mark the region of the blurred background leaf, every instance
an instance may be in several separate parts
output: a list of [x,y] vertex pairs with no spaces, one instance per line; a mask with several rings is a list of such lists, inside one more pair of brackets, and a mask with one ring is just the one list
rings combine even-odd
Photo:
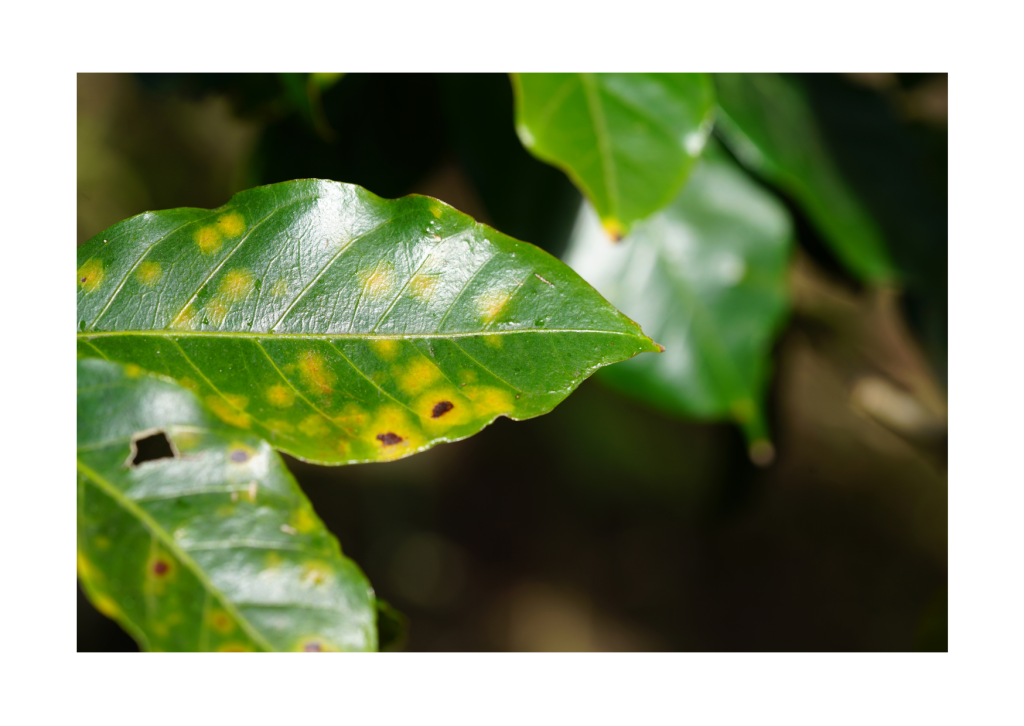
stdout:
[[632,233],[619,243],[608,241],[591,206],[582,210],[565,260],[666,350],[662,355],[636,359],[608,369],[602,379],[657,408],[680,415],[706,419],[733,419],[743,427],[756,462],[766,464],[774,458],[762,407],[770,369],[770,351],[788,305],[787,266],[792,246],[792,224],[784,207],[748,177],[723,154],[710,148],[693,173],[690,182],[668,207],[636,225]]
[[790,79],[777,74],[716,74],[715,82],[720,110],[717,120],[717,128],[725,142],[743,163],[777,185],[803,206],[839,259],[862,280],[874,283],[892,282],[896,274],[881,231],[858,198],[850,189],[831,157],[811,108],[800,87]]
[[626,234],[634,223],[668,204],[685,180],[696,159],[700,156],[711,129],[715,108],[713,85],[705,74],[645,74],[531,73],[511,76],[516,94],[516,128],[523,145],[538,157],[563,169],[592,202],[608,235],[617,240]]

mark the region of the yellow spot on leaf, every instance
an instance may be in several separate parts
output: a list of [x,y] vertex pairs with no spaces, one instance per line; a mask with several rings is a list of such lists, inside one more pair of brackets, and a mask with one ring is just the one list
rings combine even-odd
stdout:
[[393,360],[401,346],[401,342],[395,339],[384,338],[370,341],[370,346],[378,356],[386,360]]
[[188,377],[184,377],[177,380],[183,386],[194,392],[198,392],[199,388],[198,384],[192,379]]
[[242,301],[254,288],[254,277],[249,271],[242,269],[234,269],[225,274],[218,287],[218,292],[226,302],[232,303]]
[[492,323],[502,311],[512,295],[512,291],[504,290],[493,290],[483,293],[477,300],[477,307],[483,323],[488,324]]
[[191,431],[182,431],[180,432],[175,432],[172,437],[175,447],[180,451],[187,451],[196,447],[201,442],[201,437],[198,433]]
[[105,276],[104,267],[102,261],[95,259],[87,262],[80,267],[77,272],[78,285],[86,292],[94,292],[102,282]]
[[325,394],[331,392],[333,386],[337,379],[335,374],[328,368],[325,359],[318,353],[310,350],[301,354],[298,363],[299,372],[305,384],[312,390]]
[[422,426],[429,432],[436,433],[444,431],[454,426],[465,424],[472,420],[474,416],[474,409],[470,401],[451,386],[442,386],[430,390],[418,397],[410,407],[420,416]]
[[252,647],[246,644],[235,642],[222,644],[217,650],[217,652],[253,652]]
[[405,392],[411,395],[419,393],[435,383],[442,375],[441,371],[425,357],[418,357],[408,364],[404,370],[398,370],[394,374],[398,386]]
[[322,585],[332,578],[333,574],[333,570],[328,563],[318,560],[311,560],[304,563],[301,576],[301,581],[307,585]]
[[377,452],[377,460],[390,461],[412,453],[425,442],[422,432],[411,420],[407,410],[397,406],[384,406],[379,409],[371,422],[363,431],[362,438],[374,446]]
[[273,551],[269,551],[264,558],[264,567],[270,569],[278,567],[283,563],[283,559],[279,553]]
[[432,296],[435,288],[438,282],[438,277],[434,275],[418,274],[413,277],[409,284],[409,290],[413,297],[423,302],[428,301]]
[[250,416],[243,411],[249,400],[244,396],[228,394],[223,397],[216,395],[210,395],[205,398],[205,402],[212,412],[228,424],[241,428],[249,428],[251,424]]
[[143,369],[139,366],[130,362],[129,364],[125,365],[124,371],[126,376],[133,379],[138,377],[143,374]]
[[93,603],[97,610],[104,615],[110,618],[114,618],[120,615],[121,611],[116,602],[109,596],[105,594],[96,594],[93,599]]
[[502,336],[498,335],[487,335],[483,337],[483,339],[486,345],[493,348],[502,348]]
[[436,204],[430,204],[430,210],[435,218],[441,218],[442,210],[440,206]]
[[102,579],[101,573],[97,570],[81,551],[78,551],[76,562],[78,575],[84,580],[93,581]]
[[335,417],[335,422],[350,432],[360,428],[365,424],[368,418],[367,413],[359,405],[352,403],[348,403],[343,409],[340,415]]
[[312,414],[304,419],[299,425],[299,430],[308,436],[315,438],[319,438],[328,434],[330,430],[329,426],[325,422],[323,417],[318,414]]
[[285,279],[280,279],[271,287],[271,293],[274,298],[279,298],[283,296],[287,293],[288,287],[287,283]]
[[475,414],[479,417],[491,418],[498,415],[511,413],[514,408],[514,398],[507,390],[489,386],[467,386],[462,390],[463,394],[472,402]]
[[217,230],[226,237],[230,238],[238,236],[247,228],[243,217],[238,212],[232,212],[219,218],[216,223]]
[[211,254],[217,252],[221,247],[223,243],[223,237],[221,232],[216,228],[212,226],[209,226],[198,229],[194,238],[202,254]]
[[170,324],[171,328],[177,330],[194,330],[196,326],[196,311],[190,302]]
[[478,378],[476,371],[470,369],[466,369],[459,372],[458,376],[460,384],[468,385],[476,382]]
[[231,505],[223,505],[215,511],[216,516],[223,519],[233,516],[235,512],[235,507]]
[[273,405],[282,408],[291,406],[294,402],[295,398],[295,393],[290,387],[280,384],[276,384],[268,388],[265,393],[267,401]]
[[363,287],[363,296],[373,299],[379,299],[385,296],[392,288],[394,284],[394,275],[390,262],[380,262],[371,270],[366,270],[358,272],[358,278]]
[[215,325],[220,325],[224,322],[229,310],[229,305],[219,298],[214,298],[211,302],[206,305],[204,309],[209,322]]
[[98,535],[94,540],[94,544],[98,550],[106,550],[110,548],[111,542],[107,537],[102,535]]
[[162,277],[163,272],[160,264],[153,261],[144,261],[138,267],[136,273],[136,278],[144,285],[150,287],[154,286]]
[[314,514],[309,510],[305,508],[300,508],[294,512],[290,520],[291,526],[300,533],[305,534],[313,532],[318,527],[318,522]]
[[228,635],[235,630],[235,622],[223,609],[215,608],[208,613],[206,619],[207,624],[214,630],[223,635]]
[[294,426],[288,422],[280,419],[272,419],[266,421],[267,427],[276,432],[284,433],[288,433],[294,430]]

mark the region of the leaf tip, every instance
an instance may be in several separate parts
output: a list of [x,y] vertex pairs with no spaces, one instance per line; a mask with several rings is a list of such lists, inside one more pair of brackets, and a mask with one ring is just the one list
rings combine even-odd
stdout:
[[627,230],[619,220],[614,217],[608,217],[601,221],[606,232],[613,242],[620,242],[624,237]]

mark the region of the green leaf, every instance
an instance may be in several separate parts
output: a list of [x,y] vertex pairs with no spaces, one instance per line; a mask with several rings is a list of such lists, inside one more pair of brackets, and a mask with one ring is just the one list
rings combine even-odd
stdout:
[[715,80],[720,108],[717,127],[726,143],[741,161],[789,194],[801,205],[839,259],[856,275],[866,282],[883,283],[893,281],[896,273],[880,229],[843,178],[830,155],[808,102],[794,81],[776,74],[717,74]]
[[417,195],[386,201],[357,186],[318,180],[301,180],[247,190],[218,210],[180,209],[140,215],[111,227],[79,248],[78,289],[79,355],[127,362],[180,381],[228,424],[252,431],[278,448],[303,459],[331,464],[389,460],[472,435],[502,414],[518,420],[547,413],[597,368],[658,347],[567,266],[532,245],[509,238],[434,199]]
[[784,207],[771,195],[762,190],[720,152],[709,151],[694,172],[693,179],[668,208],[636,226],[634,233],[618,244],[608,241],[592,208],[584,206],[565,259],[612,302],[640,322],[666,348],[662,356],[646,356],[602,371],[601,377],[610,384],[670,413],[707,419],[731,418],[744,426],[755,460],[770,458],[771,450],[762,409],[768,375],[769,351],[787,308],[786,272],[792,244],[792,224]]
[[[342,555],[337,540],[326,530],[280,458],[267,443],[249,432],[228,426],[205,410],[193,393],[172,382],[161,380],[137,368],[94,359],[78,361],[78,572],[90,600],[103,613],[117,620],[145,649],[169,651],[250,650],[375,650],[377,646],[374,594],[360,568]],[[162,435],[170,448],[166,457],[140,461],[138,442]]]
[[704,147],[713,122],[714,106],[713,84],[706,74],[516,74],[512,76],[516,99],[516,127],[523,145],[539,158],[564,170],[595,206],[608,233],[616,240],[625,235],[634,223],[668,204],[679,190]]

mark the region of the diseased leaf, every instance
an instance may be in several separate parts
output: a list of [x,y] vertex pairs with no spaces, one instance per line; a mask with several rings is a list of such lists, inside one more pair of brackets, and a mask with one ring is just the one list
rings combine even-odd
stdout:
[[[359,568],[342,555],[337,540],[328,532],[280,458],[266,442],[209,414],[191,392],[172,382],[160,380],[138,368],[94,359],[78,361],[78,572],[90,600],[103,613],[117,620],[145,649],[169,651],[376,650],[376,609],[373,592]],[[141,462],[142,440],[162,436],[170,446],[166,457]]]
[[608,241],[592,208],[584,206],[565,260],[615,304],[639,321],[665,348],[664,354],[630,361],[601,372],[601,377],[614,386],[670,413],[709,419],[730,418],[743,425],[755,459],[769,459],[771,452],[763,411],[770,347],[787,308],[786,270],[792,244],[792,226],[785,208],[760,188],[721,153],[709,150],[695,171],[691,182],[668,208],[637,225],[633,233],[619,244]]
[[714,98],[712,79],[704,74],[553,74],[513,74],[516,102],[516,127],[523,145],[539,158],[563,169],[593,203],[607,231],[616,240],[625,235],[634,223],[668,204],[679,190],[704,147],[713,122]]
[[881,283],[893,280],[896,273],[880,229],[835,166],[819,130],[813,112],[798,86],[791,80],[776,74],[716,74],[715,79],[720,109],[717,121],[723,139],[741,161],[792,196],[804,209],[837,256],[856,275],[866,282]]
[[471,435],[502,414],[517,420],[545,414],[599,367],[658,347],[568,267],[534,246],[507,237],[436,200],[418,195],[386,201],[357,186],[326,181],[301,180],[247,190],[217,210],[181,209],[139,215],[109,229],[78,248],[78,354],[130,363],[176,379],[196,392],[209,409],[230,425],[249,430],[298,458],[329,464],[390,460]]

